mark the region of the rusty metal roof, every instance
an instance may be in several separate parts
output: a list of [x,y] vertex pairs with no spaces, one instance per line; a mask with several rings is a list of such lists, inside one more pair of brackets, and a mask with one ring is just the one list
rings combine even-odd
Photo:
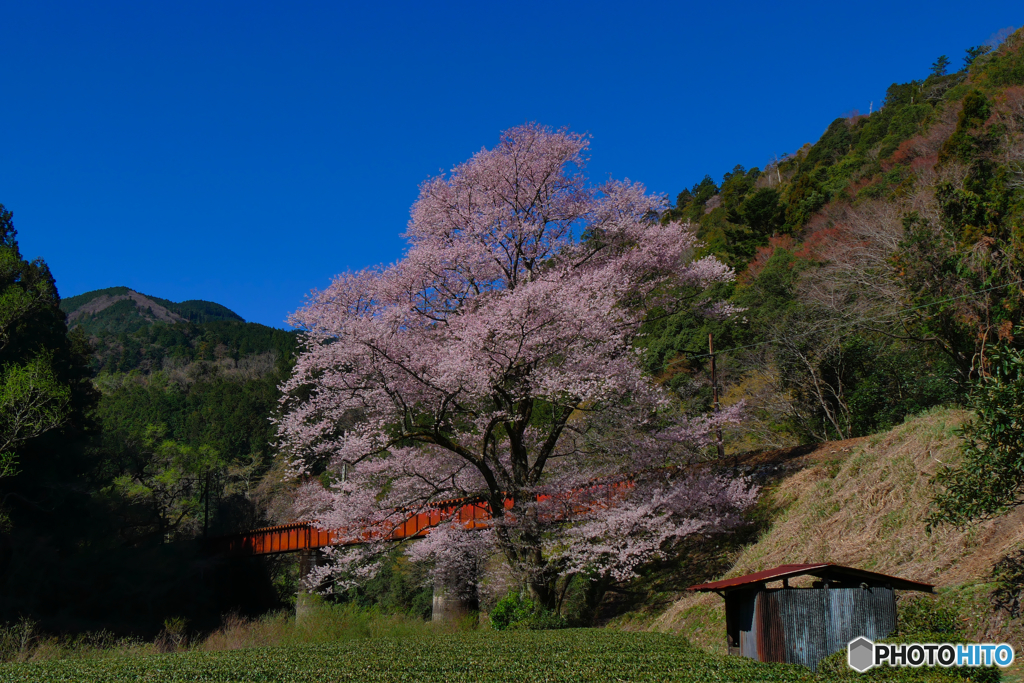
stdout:
[[894,589],[933,592],[933,585],[887,575],[830,563],[820,563],[818,564],[786,564],[767,570],[735,578],[691,586],[686,590],[716,592],[725,591],[803,575],[812,575],[823,579],[840,580],[858,580],[890,585]]

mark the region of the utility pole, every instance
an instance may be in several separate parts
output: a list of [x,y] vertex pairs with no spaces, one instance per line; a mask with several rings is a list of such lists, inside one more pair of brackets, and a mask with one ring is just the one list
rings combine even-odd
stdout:
[[205,478],[205,504],[203,536],[205,539],[208,533],[209,511],[210,476],[210,470],[207,466]]
[[[713,412],[717,414],[719,411],[719,403],[718,388],[716,368],[716,358],[714,350],[712,333],[709,333],[709,351],[711,362],[711,379],[713,394]],[[720,425],[716,427],[716,446],[719,459],[724,459],[724,447],[722,433]]]

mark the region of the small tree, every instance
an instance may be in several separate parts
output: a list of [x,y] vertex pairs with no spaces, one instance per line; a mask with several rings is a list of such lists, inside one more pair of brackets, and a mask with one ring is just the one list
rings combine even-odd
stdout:
[[[540,605],[553,605],[552,581],[559,575],[586,567],[623,579],[680,536],[727,527],[753,495],[745,484],[681,467],[697,457],[714,425],[734,418],[735,411],[689,419],[673,414],[667,395],[640,372],[633,340],[645,315],[654,306],[671,311],[714,283],[730,281],[733,272],[712,257],[692,260],[696,237],[686,225],[657,221],[665,202],[635,183],[612,181],[595,190],[582,173],[588,141],[579,135],[526,124],[503,133],[497,147],[422,185],[406,234],[410,249],[396,265],[340,275],[290,320],[305,331],[305,347],[288,382],[280,431],[297,475],[317,474],[326,466],[329,488],[312,479],[300,491],[298,512],[327,528],[386,533],[409,514],[444,499],[467,497],[485,500],[494,515],[488,529],[467,533],[457,523],[434,531],[416,545],[415,556],[436,560],[441,577],[472,570],[482,556],[499,548]],[[353,581],[372,572],[383,543],[333,553],[334,561],[310,581],[319,584],[330,574]],[[711,306],[705,315],[728,316],[728,307]]]
[[942,55],[930,66],[931,75],[936,76],[940,76],[945,75],[951,62],[946,55]]
[[962,461],[956,466],[946,466],[936,475],[934,482],[943,489],[935,495],[933,511],[928,520],[929,527],[942,523],[949,523],[960,527],[1001,514],[1024,503],[1024,352],[1011,348],[993,352],[989,357],[990,373],[975,382],[971,400],[976,416],[959,430],[964,440]]

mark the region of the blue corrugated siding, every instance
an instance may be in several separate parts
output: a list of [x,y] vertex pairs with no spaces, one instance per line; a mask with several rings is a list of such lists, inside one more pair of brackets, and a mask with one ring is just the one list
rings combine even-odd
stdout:
[[740,613],[753,610],[753,619],[742,624],[750,630],[740,629],[741,654],[763,661],[785,662],[802,664],[815,671],[821,659],[845,648],[848,642],[859,636],[865,636],[873,640],[887,637],[896,628],[895,596],[892,589],[883,587],[864,588],[823,588],[819,589],[787,588],[756,591],[740,605]]
[[754,607],[755,609],[754,593],[750,593],[748,599],[741,602],[737,611],[740,625],[740,635],[739,646],[741,655],[757,660],[758,659],[757,636],[757,623],[754,617]]

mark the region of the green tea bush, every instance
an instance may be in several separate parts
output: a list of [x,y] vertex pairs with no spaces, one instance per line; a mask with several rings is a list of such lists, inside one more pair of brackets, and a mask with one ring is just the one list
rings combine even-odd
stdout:
[[669,634],[609,631],[597,629],[566,629],[557,631],[488,631],[464,633],[455,638],[448,634],[425,636],[353,640],[329,645],[265,648],[219,652],[190,652],[147,657],[0,665],[0,683],[17,682],[50,683],[60,681],[119,683],[133,681],[160,683],[175,681],[258,683],[273,682],[290,683],[349,681],[376,683],[395,681],[423,681],[457,683],[485,681],[489,683],[627,681],[806,683],[825,680],[796,665],[766,664],[739,657],[710,654],[691,645],[682,637]]

